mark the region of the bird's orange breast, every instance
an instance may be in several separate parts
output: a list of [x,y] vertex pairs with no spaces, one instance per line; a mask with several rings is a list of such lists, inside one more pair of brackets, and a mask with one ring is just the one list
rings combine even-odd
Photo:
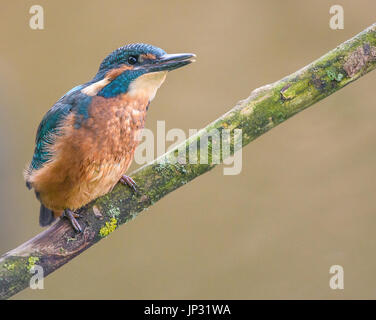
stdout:
[[125,94],[115,98],[93,97],[89,110],[89,115],[87,119],[80,119],[78,115],[73,114],[69,115],[62,126],[60,135],[56,136],[56,140],[50,151],[53,155],[52,160],[47,163],[40,169],[31,174],[30,179],[35,189],[39,194],[41,202],[48,208],[56,211],[68,208],[73,210],[81,207],[96,198],[110,191],[129,167],[133,158],[134,151],[138,143],[138,137],[144,125],[148,100],[144,98],[130,97]]

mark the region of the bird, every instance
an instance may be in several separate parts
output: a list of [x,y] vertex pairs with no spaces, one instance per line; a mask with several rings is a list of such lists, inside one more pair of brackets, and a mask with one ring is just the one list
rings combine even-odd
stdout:
[[168,72],[187,65],[195,61],[196,56],[192,53],[168,54],[161,48],[143,43],[135,43],[123,46],[113,51],[102,61],[94,78],[86,83],[75,87],[62,96],[43,117],[36,134],[34,154],[30,163],[24,171],[24,176],[28,189],[34,189],[36,197],[40,202],[39,223],[43,227],[51,224],[58,218],[67,218],[76,232],[83,232],[77,219],[81,216],[76,211],[93,200],[111,191],[118,182],[137,190],[135,181],[125,173],[131,164],[145,121],[150,102],[154,99],[157,91],[165,80]]

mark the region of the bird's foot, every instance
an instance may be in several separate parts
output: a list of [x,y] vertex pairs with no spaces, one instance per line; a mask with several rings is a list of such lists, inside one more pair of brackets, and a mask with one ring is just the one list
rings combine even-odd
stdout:
[[136,194],[137,192],[137,185],[134,180],[130,177],[126,175],[124,175],[120,178],[120,182],[125,185],[129,186]]
[[62,217],[63,217],[67,218],[70,222],[72,226],[76,232],[80,233],[82,232],[82,228],[81,227],[76,219],[81,217],[80,215],[68,209],[66,209],[63,213]]

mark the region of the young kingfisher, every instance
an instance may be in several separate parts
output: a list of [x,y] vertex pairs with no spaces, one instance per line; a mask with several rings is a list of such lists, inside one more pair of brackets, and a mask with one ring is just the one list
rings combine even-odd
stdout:
[[36,196],[41,203],[39,222],[41,226],[48,226],[58,217],[67,217],[76,231],[81,233],[82,229],[76,219],[80,216],[75,211],[96,198],[109,192],[119,181],[135,189],[135,181],[125,174],[131,163],[138,143],[138,138],[144,126],[146,115],[150,101],[154,98],[158,89],[165,80],[167,72],[195,62],[195,54],[168,54],[163,50],[154,46],[145,44],[129,44],[114,51],[103,60],[96,75],[92,80],[69,91],[47,112],[40,124],[36,136],[36,145],[32,160],[25,172],[26,185],[29,189],[34,188]]

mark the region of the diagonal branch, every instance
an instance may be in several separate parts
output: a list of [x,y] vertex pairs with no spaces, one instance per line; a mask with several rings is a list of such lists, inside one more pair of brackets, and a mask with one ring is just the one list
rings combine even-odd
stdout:
[[209,142],[209,164],[190,164],[187,151],[186,161],[174,161],[180,150],[186,150],[207,139],[214,128],[222,134],[224,129],[241,129],[242,145],[236,144],[235,138],[231,139],[231,153],[242,147],[295,114],[328,96],[376,68],[376,23],[351,39],[343,43],[314,62],[291,75],[274,83],[257,89],[246,99],[238,103],[235,107],[177,147],[156,160],[138,169],[132,175],[139,187],[140,193],[136,196],[127,188],[118,184],[112,192],[94,201],[80,210],[85,216],[79,221],[85,232],[76,236],[67,221],[59,221],[48,229],[11,251],[0,257],[0,299],[8,298],[27,287],[33,274],[29,271],[36,264],[43,267],[44,275],[48,275],[106,236],[119,226],[130,220],[172,191],[180,187],[213,168],[215,164],[211,161],[216,155],[213,141]]

